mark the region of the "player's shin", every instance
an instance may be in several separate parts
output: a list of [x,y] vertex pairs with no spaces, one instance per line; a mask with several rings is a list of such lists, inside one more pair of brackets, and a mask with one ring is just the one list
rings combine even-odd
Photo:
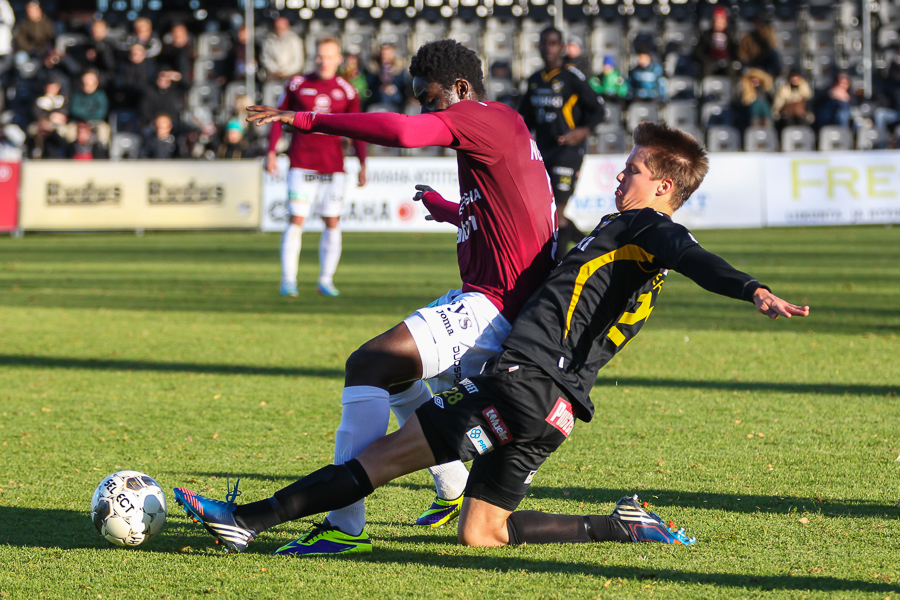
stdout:
[[367,473],[357,460],[353,459],[342,465],[330,465],[322,468],[278,491],[271,498],[237,507],[234,512],[234,517],[246,527],[258,533],[282,523],[315,514],[341,508],[359,500],[372,493],[374,489]]
[[544,513],[537,511],[516,511],[511,514],[507,521],[507,528],[510,545],[529,543],[535,544],[558,543],[584,543],[609,541],[626,542],[632,541],[627,530],[621,522],[604,515],[560,515]]

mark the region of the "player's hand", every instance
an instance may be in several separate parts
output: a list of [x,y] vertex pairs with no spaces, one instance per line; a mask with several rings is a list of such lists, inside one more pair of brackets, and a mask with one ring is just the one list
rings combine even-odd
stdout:
[[277,177],[279,173],[277,162],[277,156],[275,152],[269,152],[267,155],[266,165],[266,169],[269,174],[274,177]]
[[578,127],[558,137],[557,142],[559,146],[572,146],[580,144],[587,138],[590,132],[589,128],[585,127]]
[[791,304],[775,295],[764,288],[759,288],[754,292],[753,301],[759,311],[772,319],[776,319],[780,316],[787,318],[794,316],[808,316],[810,311],[809,306],[800,306]]
[[246,108],[249,115],[246,120],[259,126],[269,123],[278,122],[292,127],[296,113],[293,111],[282,111],[276,108],[262,105],[253,105]]
[[367,175],[366,166],[361,163],[360,168],[358,175],[358,184],[357,182],[358,187],[362,187],[366,185],[367,181]]
[[[415,186],[417,193],[413,196],[414,201],[422,201],[425,193],[436,191],[429,186],[420,184]],[[429,221],[433,221],[436,219],[431,215],[429,214],[425,216],[425,220]]]

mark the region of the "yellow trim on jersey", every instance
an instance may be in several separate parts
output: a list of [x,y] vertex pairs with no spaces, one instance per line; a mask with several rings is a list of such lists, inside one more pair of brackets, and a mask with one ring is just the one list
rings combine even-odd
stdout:
[[606,265],[617,260],[631,260],[641,262],[652,262],[655,257],[636,245],[629,244],[598,257],[586,263],[582,266],[576,279],[570,304],[566,317],[566,326],[564,337],[567,337],[571,327],[571,319],[580,297],[584,285],[587,281],[597,270]]
[[561,109],[562,114],[568,125],[570,129],[574,129],[575,125],[574,120],[572,114],[573,109],[579,98],[577,94],[573,94],[570,98]]
[[[647,292],[638,297],[640,304],[638,308],[635,312],[625,312],[618,322],[618,324],[627,325],[632,325],[648,318],[653,309],[651,304],[653,297],[652,292]],[[608,333],[608,338],[617,346],[621,346],[626,340],[625,335],[614,325]]]
[[550,81],[554,76],[558,74],[561,70],[557,68],[552,70],[549,73],[541,70],[541,77],[545,83]]

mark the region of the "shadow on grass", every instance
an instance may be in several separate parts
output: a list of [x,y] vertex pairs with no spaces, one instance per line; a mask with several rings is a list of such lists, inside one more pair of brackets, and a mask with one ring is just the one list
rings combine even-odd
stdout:
[[[0,354],[0,364],[11,367],[76,369],[92,370],[173,372],[209,374],[342,378],[344,370],[331,368],[275,367],[244,365],[207,364],[183,362],[161,362],[120,359],[102,359]],[[715,380],[694,381],[690,380],[653,378],[618,378],[600,377],[597,381],[597,386],[627,386],[684,389],[768,392],[804,394],[884,396],[900,394],[900,387],[884,385],[811,383],[743,382]]]
[[245,365],[206,364],[181,362],[157,362],[132,360],[77,358],[42,356],[14,355],[0,355],[0,364],[12,367],[73,369],[90,370],[171,372],[181,372],[205,374],[281,376],[306,377],[343,378],[344,373],[343,369],[290,367],[272,367]]
[[[504,556],[466,555],[449,554],[442,549],[456,545],[445,536],[417,534],[393,538],[392,542],[421,544],[427,546],[425,551],[394,550],[381,546],[372,555],[354,555],[353,563],[420,565],[424,566],[486,572],[568,574],[616,580],[655,581],[677,584],[702,585],[760,590],[845,591],[886,594],[900,591],[897,585],[825,576],[755,575],[740,573],[711,573],[614,565],[609,566],[580,562],[553,560],[538,560],[520,557],[516,548],[503,549]],[[111,546],[97,534],[86,512],[9,507],[0,507],[0,520],[4,525],[0,545],[56,550],[103,549]],[[172,513],[162,534],[144,546],[134,549],[112,547],[113,551],[176,554],[187,551],[207,553],[214,560],[221,560],[221,552],[215,552],[209,536],[200,528]],[[278,543],[263,537],[258,544],[251,546],[250,554],[271,552]],[[353,566],[349,559],[335,557],[334,560],[348,560],[348,566]]]

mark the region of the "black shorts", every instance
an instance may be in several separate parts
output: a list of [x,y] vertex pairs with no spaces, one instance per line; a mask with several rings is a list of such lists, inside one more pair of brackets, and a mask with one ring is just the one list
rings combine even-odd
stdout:
[[507,351],[489,361],[482,375],[462,380],[458,386],[435,396],[416,411],[425,436],[438,463],[473,460],[465,493],[468,497],[477,498],[506,510],[514,510],[524,497],[539,466],[564,442],[574,425],[575,418],[572,406],[561,389],[539,368],[519,362]]
[[550,179],[555,199],[558,209],[563,210],[574,193],[583,161],[583,152],[576,147],[566,147],[547,154],[543,154],[544,160]]

